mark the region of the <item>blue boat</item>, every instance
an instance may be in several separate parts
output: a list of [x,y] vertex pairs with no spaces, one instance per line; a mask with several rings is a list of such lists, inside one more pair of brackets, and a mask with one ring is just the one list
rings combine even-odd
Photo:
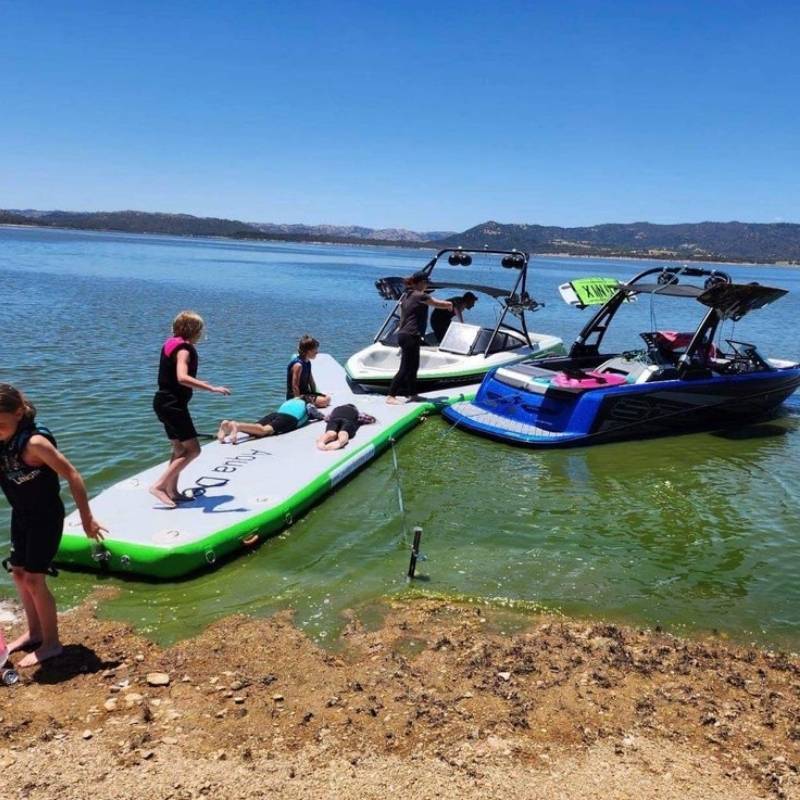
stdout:
[[[671,434],[700,429],[718,429],[758,419],[777,407],[800,386],[800,364],[763,356],[753,344],[730,339],[714,342],[723,320],[735,320],[782,297],[787,291],[757,284],[735,284],[725,272],[692,267],[669,266],[646,269],[626,283],[591,278],[561,286],[562,297],[577,307],[602,304],[574,342],[567,357],[545,358],[496,369],[486,375],[473,402],[459,402],[443,410],[444,416],[461,429],[513,444],[534,447],[564,447]],[[707,308],[697,329],[690,333],[655,329],[641,334],[643,346],[620,353],[602,353],[601,343],[616,313],[627,303],[646,295],[668,296],[698,302]]]

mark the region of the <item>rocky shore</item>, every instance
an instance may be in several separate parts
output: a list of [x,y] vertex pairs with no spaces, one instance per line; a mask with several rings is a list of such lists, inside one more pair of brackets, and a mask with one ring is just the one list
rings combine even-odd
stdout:
[[510,633],[498,611],[437,601],[419,600],[391,605],[378,629],[366,629],[354,616],[335,651],[322,650],[296,629],[287,613],[265,620],[235,617],[220,621],[198,637],[163,650],[120,624],[97,619],[93,600],[61,617],[66,655],[30,674],[15,688],[0,687],[0,767],[6,797],[36,800],[151,798],[385,798],[389,793],[408,798],[682,798],[800,798],[800,658],[738,647],[715,640],[683,640],[663,633],[534,616]]

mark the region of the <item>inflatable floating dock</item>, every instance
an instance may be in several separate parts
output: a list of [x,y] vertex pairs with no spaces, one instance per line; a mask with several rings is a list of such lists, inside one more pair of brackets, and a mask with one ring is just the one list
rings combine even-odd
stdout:
[[143,575],[164,579],[176,578],[215,563],[220,558],[251,544],[253,537],[266,537],[287,527],[307,509],[416,425],[421,417],[444,404],[463,400],[475,394],[477,385],[424,394],[428,401],[394,406],[386,404],[383,395],[355,393],[347,382],[345,371],[331,356],[320,354],[313,364],[316,383],[332,396],[332,407],[350,402],[378,419],[375,424],[362,426],[353,440],[342,450],[324,452],[316,449],[315,440],[324,430],[324,423],[316,422],[285,435],[240,441],[238,445],[210,443],[203,447],[200,456],[182,473],[181,488],[203,488],[202,495],[171,510],[158,504],[147,489],[165,468],[164,462],[110,487],[91,500],[93,512],[108,530],[104,548],[92,547],[75,512],[68,516],[56,562],[64,566]]

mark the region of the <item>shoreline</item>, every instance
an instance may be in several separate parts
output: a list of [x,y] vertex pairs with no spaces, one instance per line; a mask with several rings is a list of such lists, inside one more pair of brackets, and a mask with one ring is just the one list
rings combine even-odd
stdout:
[[[208,241],[247,244],[259,244],[309,245],[333,247],[353,247],[408,250],[415,251],[436,252],[438,247],[437,243],[412,243],[363,240],[351,242],[319,239],[304,239],[256,237],[248,238],[225,236],[139,232],[97,228],[84,228],[14,223],[12,224],[0,223],[0,229],[41,230],[64,231],[78,233],[92,233],[109,235],[155,237],[182,240],[204,240]],[[763,266],[785,269],[799,269],[800,265],[782,262],[718,261],[690,258],[643,256],[633,255],[573,254],[561,252],[537,252],[529,254],[531,261],[537,258],[589,259],[611,261],[638,261],[652,263],[679,263],[733,267]]]
[[162,649],[122,624],[98,619],[96,609],[107,589],[60,617],[66,654],[10,689],[0,686],[0,764],[11,796],[109,798],[148,796],[185,800],[206,795],[248,799],[274,792],[283,797],[383,798],[388,790],[414,797],[473,798],[657,798],[800,798],[800,658],[776,652],[604,623],[532,615],[521,623],[500,610],[432,599],[386,601],[382,619],[363,622],[352,614],[335,651],[321,649],[293,625],[290,612],[259,620],[238,615],[218,621],[196,637]]

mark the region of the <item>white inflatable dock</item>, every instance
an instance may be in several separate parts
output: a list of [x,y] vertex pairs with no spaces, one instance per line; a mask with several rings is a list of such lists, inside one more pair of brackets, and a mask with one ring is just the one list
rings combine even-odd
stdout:
[[185,502],[172,509],[160,505],[147,489],[166,467],[164,462],[109,487],[91,500],[93,512],[109,531],[103,548],[93,548],[83,532],[78,515],[74,512],[65,521],[64,534],[56,561],[65,566],[140,574],[164,579],[175,578],[215,563],[218,559],[283,529],[327,493],[371,460],[435,408],[475,396],[477,385],[424,394],[428,401],[388,406],[383,395],[354,393],[347,382],[344,368],[328,355],[320,354],[314,361],[315,382],[332,396],[331,407],[351,402],[378,420],[375,424],[364,425],[342,451],[319,451],[314,444],[325,424],[317,421],[288,434],[258,439],[246,439],[235,445],[212,442],[202,447],[201,455],[182,473],[181,488],[202,488],[205,492],[190,502]]

